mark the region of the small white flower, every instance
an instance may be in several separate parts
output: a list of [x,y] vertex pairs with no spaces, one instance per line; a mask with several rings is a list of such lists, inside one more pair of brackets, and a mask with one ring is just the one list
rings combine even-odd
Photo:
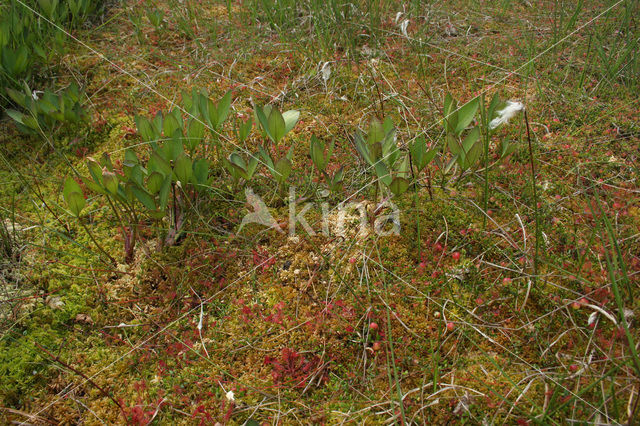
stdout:
[[514,101],[507,101],[507,105],[502,110],[498,111],[498,116],[492,120],[489,124],[489,129],[494,129],[503,124],[506,124],[512,118],[520,111],[524,109],[524,105],[520,102]]
[[226,394],[226,399],[230,402],[235,402],[234,392],[232,391],[228,391]]

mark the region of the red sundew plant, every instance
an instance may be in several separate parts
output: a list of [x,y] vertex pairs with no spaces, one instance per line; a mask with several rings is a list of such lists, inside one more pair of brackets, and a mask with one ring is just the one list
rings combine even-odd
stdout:
[[199,418],[198,424],[200,425],[213,424],[213,418],[211,414],[204,405],[200,404],[195,409],[191,416],[194,419]]
[[264,364],[272,366],[272,376],[276,385],[281,387],[285,386],[295,388],[305,388],[310,380],[315,380],[316,377],[320,376],[318,383],[322,383],[326,382],[328,378],[326,368],[321,364],[321,360],[318,356],[313,355],[308,358],[294,350],[284,347],[279,358],[275,358],[268,356],[265,357]]
[[280,325],[283,325],[285,318],[283,311],[285,306],[285,302],[278,302],[274,307],[274,312],[264,317],[264,321],[269,322]]
[[168,404],[166,400],[162,396],[158,396],[155,401],[145,402],[145,399],[149,399],[149,394],[147,390],[147,384],[143,380],[138,382],[134,383],[134,389],[138,395],[136,401],[135,405],[128,407],[121,398],[119,402],[124,407],[124,412],[127,418],[128,424],[137,425],[147,425],[151,423],[161,410],[164,405]]
[[274,265],[276,261],[275,257],[270,256],[267,250],[259,247],[252,251],[252,259],[254,266],[261,265],[261,270],[264,274],[270,267]]

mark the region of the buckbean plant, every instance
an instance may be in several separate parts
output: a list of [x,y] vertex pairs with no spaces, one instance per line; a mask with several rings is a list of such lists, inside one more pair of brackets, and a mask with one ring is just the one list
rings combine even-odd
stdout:
[[[445,132],[446,144],[452,157],[444,168],[445,173],[449,172],[456,164],[462,172],[477,167],[480,163],[480,159],[484,157],[485,169],[488,165],[490,139],[500,126],[507,123],[510,117],[500,118],[509,113],[505,108],[511,103],[502,101],[496,93],[487,107],[483,97],[477,97],[459,107],[457,101],[448,93],[445,98],[443,125]],[[515,147],[506,140],[501,140],[499,144],[499,159],[506,157],[514,151]],[[480,110],[481,119],[479,123],[475,117]]]
[[294,149],[294,144],[289,148],[284,156],[280,158],[282,146],[279,144],[284,138],[293,128],[299,119],[300,112],[295,110],[291,110],[281,113],[277,108],[270,105],[262,107],[256,106],[255,110],[255,114],[262,130],[262,134],[266,136],[272,142],[272,146],[266,143],[261,146],[259,150],[260,156],[270,173],[273,180],[284,190],[286,182],[292,171],[292,160]]
[[408,154],[403,152],[397,144],[396,131],[390,118],[388,116],[382,123],[376,119],[371,121],[367,135],[363,135],[359,130],[355,133],[354,137],[356,149],[364,160],[367,166],[374,174],[374,179],[376,183],[376,194],[386,186],[394,195],[402,195],[410,186],[410,160]]
[[52,130],[57,126],[67,123],[81,123],[88,119],[88,115],[81,102],[79,88],[74,82],[64,90],[57,94],[47,90],[41,93],[33,92],[25,83],[22,91],[7,88],[7,92],[16,105],[22,108],[24,112],[14,109],[7,109],[6,113],[13,120],[20,131],[27,134],[42,135],[47,131]]
[[0,105],[5,106],[12,100],[6,97],[6,88],[20,90],[25,82],[32,85],[42,79],[32,71],[45,68],[54,61],[55,56],[64,51],[66,39],[65,31],[77,28],[91,18],[100,14],[105,2],[101,0],[25,0],[21,1],[5,0],[0,5]]
[[[152,223],[157,235],[158,249],[175,244],[183,233],[189,207],[211,183],[210,162],[205,156],[206,149],[201,146],[205,136],[205,126],[199,116],[193,116],[186,122],[177,108],[167,113],[158,112],[152,119],[136,115],[135,120],[141,137],[149,149],[147,156],[139,156],[132,148],[126,149],[121,169],[115,168],[108,154],[104,154],[99,161],[89,158],[86,163],[89,175],[81,178],[87,188],[97,195],[104,196],[120,227],[124,244],[124,261],[128,263],[133,260],[135,246],[139,236],[139,227],[143,219]],[[66,201],[76,217],[85,205],[75,196],[77,203]],[[220,117],[227,115],[228,111],[220,111]]]
[[329,174],[328,168],[333,152],[335,144],[334,138],[329,145],[314,135],[313,135],[310,142],[310,155],[313,164],[323,177],[327,185],[330,192],[336,193],[342,190],[344,175],[344,167],[342,166],[335,172],[333,174]]
[[[233,133],[228,133],[241,145],[250,137],[255,121],[260,132],[262,143],[257,152],[236,150],[226,155],[221,139],[229,139],[223,128],[231,109],[231,91],[215,103],[205,91],[194,89],[191,93],[183,92],[182,107],[165,112],[159,111],[152,117],[135,116],[135,122],[143,144],[149,150],[142,156],[132,148],[126,148],[121,166],[115,167],[109,155],[104,153],[98,161],[90,157],[86,162],[88,174],[80,179],[95,196],[104,198],[119,226],[124,244],[124,262],[132,262],[137,241],[140,237],[140,226],[147,222],[155,230],[158,249],[175,244],[184,233],[190,210],[202,192],[211,186],[213,170],[221,166],[233,180],[233,191],[238,191],[240,184],[251,182],[262,165],[266,167],[272,182],[284,192],[293,169],[294,143],[287,147],[283,142],[300,118],[300,111],[292,110],[282,113],[273,105],[255,106],[252,119],[244,120],[236,119]],[[365,135],[359,129],[354,136],[355,146],[373,180],[376,197],[401,197],[409,188],[414,187],[414,208],[419,209],[418,188],[425,170],[439,155],[444,158],[444,150],[438,145],[428,146],[423,135],[416,137],[404,149],[398,144],[396,131],[389,117],[382,121],[373,118]],[[481,99],[477,98],[458,108],[455,100],[448,94],[445,100],[445,144],[451,155],[442,175],[457,165],[463,172],[477,165],[482,155],[488,158],[489,139],[501,123],[499,107],[503,104],[496,95],[486,110]],[[309,156],[329,191],[336,193],[342,190],[345,168],[331,163],[336,140],[327,143],[314,135],[310,141]],[[82,222],[81,215],[86,203],[79,185],[72,179],[67,179],[63,195],[70,212]],[[29,119],[16,116],[23,127],[32,124]],[[503,142],[502,157],[511,152],[511,148]],[[108,260],[114,261],[94,239],[95,244]],[[482,104],[481,119],[478,124],[475,117]],[[60,107],[63,111],[53,115],[62,119],[66,107]],[[420,236],[420,225],[416,214],[416,230]],[[53,104],[51,96],[46,95],[47,105]],[[65,105],[62,95],[56,105]],[[431,193],[429,172],[428,186]]]

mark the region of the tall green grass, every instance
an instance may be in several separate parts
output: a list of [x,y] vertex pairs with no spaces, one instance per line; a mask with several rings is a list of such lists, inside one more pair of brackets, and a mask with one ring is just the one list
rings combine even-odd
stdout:
[[350,54],[355,54],[358,47],[366,45],[372,48],[376,45],[381,34],[383,17],[390,13],[394,4],[387,0],[380,1],[370,0],[347,1],[343,0],[305,0],[301,1],[291,0],[249,0],[246,5],[252,19],[267,25],[282,37],[288,40],[305,40],[321,50],[325,54],[331,54],[336,51],[344,51]]
[[609,84],[620,83],[636,91],[640,86],[640,28],[637,22],[640,11],[640,3],[636,0],[626,0],[621,6],[607,14],[607,19],[603,25],[595,27],[593,38],[594,52],[589,57],[591,64]]

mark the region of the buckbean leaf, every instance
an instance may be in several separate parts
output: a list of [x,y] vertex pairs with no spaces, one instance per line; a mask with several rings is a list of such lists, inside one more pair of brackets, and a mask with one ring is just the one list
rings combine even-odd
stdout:
[[408,189],[409,185],[409,180],[404,178],[399,177],[395,177],[391,182],[389,186],[389,187],[391,191],[394,195],[398,196],[405,192]]
[[166,115],[164,119],[163,130],[165,137],[169,137],[173,136],[174,132],[181,128],[180,124],[174,115],[170,113]]
[[312,135],[310,143],[310,154],[312,161],[318,170],[324,171],[327,165],[324,155],[325,143],[315,137],[315,135]]
[[274,178],[281,183],[287,180],[291,173],[292,169],[292,164],[289,159],[285,157],[276,162],[275,167],[275,174]]
[[89,172],[95,183],[100,184],[102,184],[102,168],[98,162],[93,159],[94,158],[89,157],[86,162],[87,168]]
[[162,187],[165,179],[164,175],[154,170],[147,179],[147,189],[150,194],[154,195],[158,193]]
[[390,185],[392,178],[387,167],[382,161],[378,161],[375,165],[375,170],[376,174],[378,177],[378,179],[386,185]]
[[296,110],[290,110],[283,113],[282,116],[285,123],[285,134],[289,133],[295,126],[296,125],[298,121],[300,116],[300,112]]
[[108,192],[112,195],[117,194],[118,190],[118,186],[119,186],[117,177],[114,173],[109,171],[105,168],[102,172],[102,179],[104,186]]
[[140,187],[134,184],[129,187],[136,198],[147,210],[152,211],[156,210],[157,208],[154,201],[152,196],[146,191]]
[[159,208],[163,210],[165,210],[167,206],[168,202],[168,198],[171,187],[171,180],[172,180],[170,175],[167,175],[160,190],[159,195]]
[[215,129],[219,128],[227,118],[230,110],[231,100],[232,91],[230,90],[219,100],[217,107],[217,119]]
[[481,136],[479,127],[474,127],[468,134],[464,139],[462,143],[462,149],[463,147],[465,153],[469,152],[473,146],[474,146]]
[[174,172],[176,176],[178,181],[185,185],[190,182],[193,171],[193,166],[191,158],[184,154],[182,154],[175,160]]
[[204,137],[205,128],[201,121],[197,119],[192,118],[188,124],[187,137],[186,144],[189,150],[192,151],[197,147]]
[[459,135],[463,132],[466,127],[472,122],[479,107],[479,99],[476,97],[461,107],[457,112],[457,122],[455,128],[455,133]]
[[209,171],[209,160],[201,158],[194,162],[193,167],[193,177],[196,184],[200,185],[204,185],[207,183]]
[[70,211],[77,217],[79,217],[81,212],[84,207],[86,203],[80,186],[75,180],[70,177],[68,177],[65,182],[63,189],[63,197]]
[[273,140],[277,145],[286,133],[286,124],[282,115],[275,106],[271,111],[271,112],[268,118],[268,122],[269,130]]

